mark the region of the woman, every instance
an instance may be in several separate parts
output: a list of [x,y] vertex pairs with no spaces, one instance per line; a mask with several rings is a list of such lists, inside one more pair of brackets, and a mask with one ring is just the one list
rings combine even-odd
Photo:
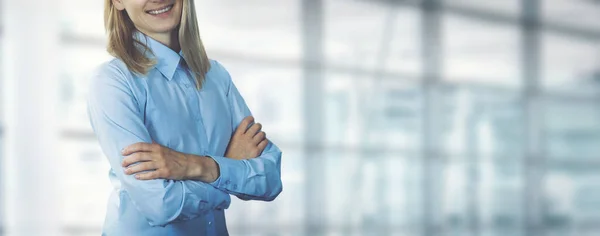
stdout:
[[224,67],[217,62],[208,59],[200,39],[193,0],[105,0],[105,24],[109,39],[108,50],[115,58],[101,65],[92,78],[88,102],[88,110],[90,121],[101,147],[111,166],[109,174],[114,190],[109,201],[102,235],[227,235],[224,212],[230,204],[230,194],[244,200],[272,201],[282,190],[280,171],[281,151],[267,139],[259,124],[254,122],[249,110]]

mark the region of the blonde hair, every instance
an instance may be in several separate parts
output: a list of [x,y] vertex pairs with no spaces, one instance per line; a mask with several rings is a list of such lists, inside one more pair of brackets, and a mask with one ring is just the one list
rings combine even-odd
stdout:
[[[134,34],[137,30],[125,10],[120,11],[116,8],[111,0],[105,0],[105,6],[104,17],[105,29],[108,35],[108,40],[107,51],[113,56],[122,60],[127,66],[129,70],[144,75],[157,63],[153,60],[145,56],[145,52],[139,49],[150,50],[145,44],[135,39]],[[178,37],[184,60],[192,74],[197,82],[197,89],[201,88],[206,74],[210,68],[210,62],[200,37],[195,7],[193,0],[182,0],[183,4],[182,15],[180,23],[178,27]]]

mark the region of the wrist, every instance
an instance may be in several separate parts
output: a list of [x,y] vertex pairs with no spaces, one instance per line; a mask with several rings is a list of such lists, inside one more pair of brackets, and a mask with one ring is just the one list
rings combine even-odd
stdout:
[[185,179],[194,180],[199,180],[202,176],[202,162],[201,164],[199,160],[199,156],[189,154],[185,154],[186,156],[187,164],[187,168],[186,172]]
[[211,183],[217,180],[219,176],[219,168],[216,162],[212,158],[205,156],[200,156],[192,155],[188,158],[190,161],[188,172],[188,177],[189,179],[201,181],[207,183]]
[[206,183],[211,183],[215,181],[219,178],[220,174],[219,167],[215,160],[212,158],[208,156],[203,156],[199,159],[201,159],[203,170],[202,178],[199,180]]

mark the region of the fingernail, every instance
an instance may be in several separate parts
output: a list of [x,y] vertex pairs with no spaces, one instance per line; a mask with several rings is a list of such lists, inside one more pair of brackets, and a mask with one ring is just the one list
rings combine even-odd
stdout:
[[121,151],[121,154],[124,154],[125,153],[125,149],[124,147]]
[[135,175],[136,180],[137,179],[140,179],[140,176],[139,175]]

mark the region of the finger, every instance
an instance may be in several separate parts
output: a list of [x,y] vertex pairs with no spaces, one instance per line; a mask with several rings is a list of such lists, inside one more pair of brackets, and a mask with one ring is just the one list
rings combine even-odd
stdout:
[[149,171],[151,172],[140,173],[135,175],[135,178],[139,180],[149,180],[161,178],[159,176],[159,172],[157,171]]
[[269,142],[268,139],[264,139],[264,140],[260,142],[257,146],[259,149],[260,150],[259,154],[260,156],[260,152],[261,154],[264,149],[265,149]]
[[258,123],[256,123],[250,127],[246,133],[248,135],[251,137],[254,137],[257,133],[261,131],[262,127],[262,124]]
[[266,139],[266,133],[262,131],[260,131],[260,132],[256,134],[253,138],[254,143],[255,145],[260,143],[262,141]]
[[135,163],[145,161],[149,161],[153,160],[152,155],[149,154],[151,153],[143,152],[136,152],[138,153],[134,153],[126,157],[122,162],[122,167],[127,167]]
[[144,171],[153,171],[157,169],[154,162],[148,161],[146,162],[142,162],[136,165],[133,165],[125,169],[125,174],[129,175],[138,173]]
[[250,116],[248,116],[244,118],[238,126],[235,133],[239,135],[244,134],[248,128],[250,124],[254,123],[254,117]]
[[148,152],[155,151],[158,145],[159,144],[153,144],[141,142],[127,146],[122,150],[122,154],[123,156],[127,156],[133,153],[138,152]]

